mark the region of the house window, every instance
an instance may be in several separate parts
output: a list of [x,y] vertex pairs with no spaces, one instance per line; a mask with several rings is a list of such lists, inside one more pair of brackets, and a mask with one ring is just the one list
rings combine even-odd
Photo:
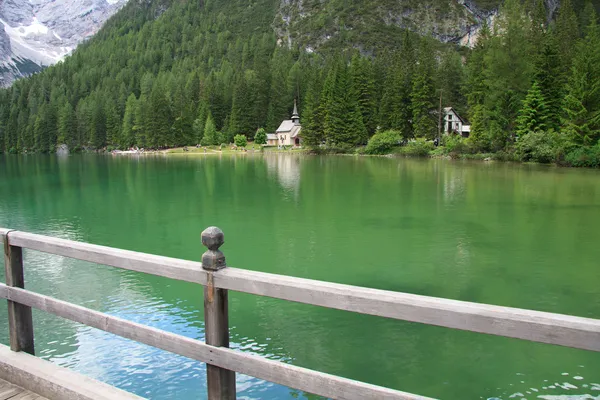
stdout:
[[448,121],[452,121],[452,116],[450,113],[448,116]]

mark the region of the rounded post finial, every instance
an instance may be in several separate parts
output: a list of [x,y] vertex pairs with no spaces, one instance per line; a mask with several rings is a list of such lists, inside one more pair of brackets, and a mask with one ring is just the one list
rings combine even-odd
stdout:
[[202,255],[202,265],[203,269],[208,270],[215,271],[226,267],[225,257],[219,249],[224,243],[224,234],[222,230],[217,227],[212,226],[205,229],[201,234],[201,243],[209,249]]

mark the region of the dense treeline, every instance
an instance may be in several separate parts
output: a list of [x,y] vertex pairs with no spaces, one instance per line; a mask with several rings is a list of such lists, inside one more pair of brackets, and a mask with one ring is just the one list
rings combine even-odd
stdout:
[[289,117],[294,98],[298,100],[307,145],[346,148],[364,145],[377,130],[396,130],[405,138],[433,138],[437,134],[439,93],[443,95],[443,105],[454,107],[472,122],[472,134],[465,146],[469,151],[496,152],[514,148],[533,160],[541,148],[551,159],[597,147],[600,136],[600,34],[593,5],[589,2],[577,16],[569,0],[563,0],[555,18],[549,24],[543,0],[506,0],[493,27],[483,27],[475,49],[455,48],[405,31],[392,45],[377,49],[367,56],[346,48],[321,54],[279,44],[271,28],[277,3],[273,0],[239,1],[159,1],[144,3],[131,2],[108,23],[95,38],[79,47],[70,58],[30,78],[18,81],[10,89],[0,91],[0,152],[52,152],[58,144],[66,144],[72,149],[128,148],[132,146],[156,148],[184,145],[229,143],[237,133],[252,138],[259,127],[273,132],[281,120]]

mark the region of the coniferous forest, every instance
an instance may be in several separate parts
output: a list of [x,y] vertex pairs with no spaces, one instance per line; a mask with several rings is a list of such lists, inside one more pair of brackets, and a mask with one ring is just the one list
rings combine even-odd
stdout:
[[[575,7],[570,0],[562,0],[558,11],[550,18],[542,0],[505,0],[492,26],[483,26],[473,49],[445,43],[398,28],[388,34],[388,40],[359,47],[341,25],[336,44],[309,51],[277,38],[273,26],[275,0],[181,1],[161,1],[131,2],[115,15],[94,38],[83,44],[64,61],[0,91],[0,153],[54,152],[57,145],[66,144],[71,151],[138,147],[153,149],[186,145],[231,143],[239,133],[253,139],[258,127],[272,133],[283,119],[288,119],[297,98],[305,144],[310,148],[347,151],[369,144],[366,152],[384,152],[388,141],[446,154],[492,154],[499,158],[558,163],[576,166],[600,166],[600,33],[595,8],[591,2]],[[440,93],[444,107],[451,106],[471,123],[470,138],[446,137],[443,146],[434,151],[431,140],[438,136]]]

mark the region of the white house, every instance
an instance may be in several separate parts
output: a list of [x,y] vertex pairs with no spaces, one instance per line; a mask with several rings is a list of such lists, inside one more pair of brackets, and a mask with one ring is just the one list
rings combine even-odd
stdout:
[[278,138],[277,134],[267,134],[267,143],[265,143],[269,146],[277,146],[278,144]]
[[302,145],[301,128],[300,120],[297,109],[296,101],[295,100],[293,112],[291,120],[284,120],[277,129],[275,133],[277,136],[278,141],[277,146],[293,146],[298,147]]
[[452,133],[459,134],[464,137],[468,137],[470,133],[470,125],[468,125],[466,120],[465,120],[451,107],[444,107],[444,133],[448,134]]

